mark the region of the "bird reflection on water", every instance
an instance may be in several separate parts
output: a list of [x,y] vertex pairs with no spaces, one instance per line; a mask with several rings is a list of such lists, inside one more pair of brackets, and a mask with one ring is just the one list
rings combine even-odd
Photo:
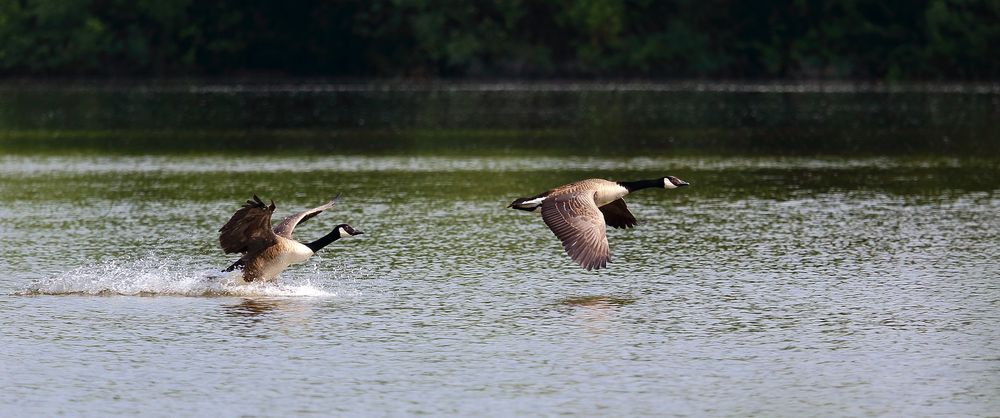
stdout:
[[279,299],[267,298],[243,298],[239,303],[225,306],[227,315],[239,317],[256,317],[271,313],[276,310],[288,305],[288,301]]
[[560,304],[569,306],[590,308],[595,309],[603,309],[623,307],[635,303],[636,299],[632,298],[597,295],[593,296],[582,296],[563,299]]
[[226,319],[222,326],[230,331],[233,336],[240,338],[262,339],[285,338],[296,335],[309,335],[315,323],[315,317],[314,304],[301,298],[245,297],[240,299],[238,303],[221,305],[222,312]]
[[608,321],[614,318],[619,311],[624,307],[633,304],[636,300],[632,298],[597,295],[593,296],[572,297],[564,299],[559,304],[574,308],[574,317],[580,319],[584,327],[588,332],[597,334],[606,332],[608,327]]

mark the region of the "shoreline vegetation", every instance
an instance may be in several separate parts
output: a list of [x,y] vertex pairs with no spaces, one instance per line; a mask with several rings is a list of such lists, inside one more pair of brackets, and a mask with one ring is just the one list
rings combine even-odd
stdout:
[[41,76],[168,77],[187,76],[366,77],[407,79],[566,78],[728,79],[733,80],[797,79],[906,81],[961,80],[1000,80],[1000,3],[992,0],[823,0],[817,1],[783,0],[760,2],[740,0],[696,1],[570,0],[443,3],[423,0],[378,0],[355,2],[306,0],[290,3],[255,0],[117,2],[98,0],[24,0],[0,2],[0,77]]

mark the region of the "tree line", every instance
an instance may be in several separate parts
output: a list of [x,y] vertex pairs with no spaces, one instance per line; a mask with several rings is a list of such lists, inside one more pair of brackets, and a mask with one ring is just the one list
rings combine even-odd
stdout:
[[494,1],[374,0],[0,0],[0,76],[268,76],[444,78],[577,78],[600,77],[766,79],[992,80],[1000,77],[1000,0],[670,0],[520,0]]

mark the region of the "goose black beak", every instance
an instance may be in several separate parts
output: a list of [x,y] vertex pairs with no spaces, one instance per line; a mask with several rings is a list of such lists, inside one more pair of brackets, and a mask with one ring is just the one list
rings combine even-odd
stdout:
[[355,230],[355,234],[353,235],[359,235],[364,234],[364,231],[356,229]]
[[676,184],[678,187],[689,186],[689,183],[685,181],[681,180]]

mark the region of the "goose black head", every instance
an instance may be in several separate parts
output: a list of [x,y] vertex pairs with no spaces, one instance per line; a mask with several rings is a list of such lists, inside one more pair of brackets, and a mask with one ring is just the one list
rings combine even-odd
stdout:
[[663,188],[670,189],[689,185],[689,183],[678,178],[673,176],[667,176],[662,178],[663,184]]
[[364,234],[364,232],[360,230],[354,228],[348,224],[340,224],[335,227],[335,231],[336,231],[339,238],[344,238]]

